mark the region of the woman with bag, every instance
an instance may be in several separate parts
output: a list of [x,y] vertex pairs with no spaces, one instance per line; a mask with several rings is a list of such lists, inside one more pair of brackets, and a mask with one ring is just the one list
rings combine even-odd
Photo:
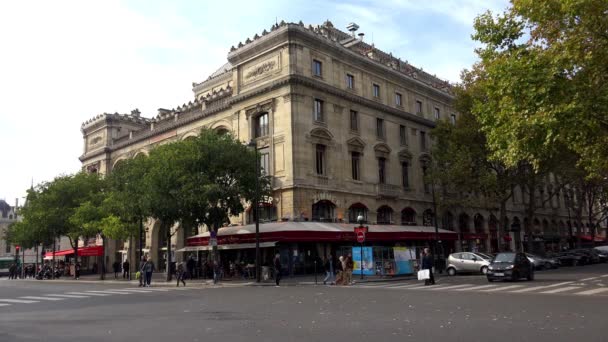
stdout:
[[431,285],[435,284],[433,272],[433,257],[430,252],[428,248],[424,248],[424,250],[421,265],[421,270],[428,270],[429,276],[430,277],[425,279],[425,286]]

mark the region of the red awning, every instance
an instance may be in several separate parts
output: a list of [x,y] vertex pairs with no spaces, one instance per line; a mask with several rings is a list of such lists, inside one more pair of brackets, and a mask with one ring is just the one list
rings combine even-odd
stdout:
[[600,236],[595,236],[595,237],[593,240],[591,235],[581,235],[581,240],[589,241],[602,242],[605,240],[604,237]]
[[[103,246],[91,246],[89,247],[82,247],[78,248],[78,256],[103,256]],[[74,249],[68,249],[55,252],[55,257],[71,255],[75,254],[74,253]],[[48,251],[45,255],[45,259],[53,257],[53,253]]]

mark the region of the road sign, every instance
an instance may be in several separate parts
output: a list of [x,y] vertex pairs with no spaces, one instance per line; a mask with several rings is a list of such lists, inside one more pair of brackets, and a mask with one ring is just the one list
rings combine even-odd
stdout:
[[362,243],[365,242],[365,233],[363,231],[359,231],[356,233],[357,241],[358,243]]

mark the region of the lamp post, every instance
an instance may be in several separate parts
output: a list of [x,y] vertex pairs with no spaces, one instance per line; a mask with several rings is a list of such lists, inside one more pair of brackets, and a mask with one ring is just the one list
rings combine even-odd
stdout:
[[259,231],[259,178],[259,161],[257,148],[257,144],[255,140],[251,140],[248,145],[249,147],[253,148],[255,155],[255,192],[253,202],[253,212],[255,223],[255,264],[256,282],[261,282],[260,244]]
[[364,218],[363,215],[358,215],[357,220],[358,224],[359,224],[355,229],[355,233],[357,240],[360,244],[360,279],[362,280],[364,279],[363,272],[363,264],[364,260],[363,255],[363,249],[365,240],[365,236],[368,230],[368,227],[363,225]]

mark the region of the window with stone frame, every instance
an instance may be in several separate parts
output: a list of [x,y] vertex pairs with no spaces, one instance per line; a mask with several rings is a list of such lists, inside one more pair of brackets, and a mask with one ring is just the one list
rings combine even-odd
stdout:
[[348,210],[348,222],[351,223],[359,223],[357,220],[359,216],[363,216],[363,222],[361,223],[367,223],[368,221],[368,210],[366,206],[360,203],[356,203],[352,205],[351,205]]
[[312,221],[321,222],[335,222],[335,210],[336,206],[331,201],[327,200],[321,200],[312,205]]
[[360,170],[360,164],[361,154],[358,152],[355,151],[351,152],[351,175],[353,180],[359,180],[361,179]]
[[379,158],[378,159],[378,183],[381,184],[386,184],[386,159],[381,157]]
[[420,150],[422,151],[426,151],[427,149],[427,141],[426,132],[422,131],[420,131]]
[[257,115],[254,119],[254,137],[256,138],[266,136],[269,134],[269,117],[268,113],[263,113],[259,115]]
[[401,162],[402,180],[402,185],[404,189],[408,189],[410,188],[410,184],[409,177],[410,179],[409,173],[409,169],[410,165],[409,161],[405,160]]
[[422,108],[423,106],[422,101],[418,100],[415,103],[415,113],[419,115],[421,115],[423,111]]
[[313,75],[315,76],[322,77],[322,62],[321,62],[317,60],[313,60]]
[[440,109],[437,107],[435,107],[434,110],[434,116],[436,120],[439,120],[441,117],[440,113]]
[[456,123],[456,114],[451,114],[450,116],[450,120],[451,124],[455,125]]
[[324,101],[319,99],[315,99],[314,102],[314,111],[313,109],[314,115],[314,120],[317,122],[324,122]]
[[376,121],[376,134],[378,139],[385,139],[385,129],[384,120],[380,118],[377,118]]
[[416,212],[411,208],[410,207],[403,209],[401,212],[401,224],[404,225],[410,225],[414,226],[417,224],[416,221]]
[[359,119],[358,112],[354,110],[350,110],[350,130],[353,131],[358,132],[359,130]]
[[373,97],[378,98],[380,97],[380,86],[377,84],[373,84]]
[[397,92],[395,94],[395,105],[401,107],[402,105],[402,94]]
[[393,224],[392,216],[393,214],[393,209],[388,206],[381,206],[377,211],[377,224]]
[[346,77],[346,84],[348,89],[354,89],[355,83],[355,79],[353,75],[349,74],[347,74]]
[[269,175],[270,173],[270,164],[269,157],[270,153],[268,148],[266,148],[259,151],[260,161],[260,174],[263,175]]
[[399,126],[400,145],[405,146],[407,145],[407,130],[406,126],[402,125]]
[[319,175],[326,175],[326,146],[321,144],[316,144],[315,159],[315,166],[316,174]]

